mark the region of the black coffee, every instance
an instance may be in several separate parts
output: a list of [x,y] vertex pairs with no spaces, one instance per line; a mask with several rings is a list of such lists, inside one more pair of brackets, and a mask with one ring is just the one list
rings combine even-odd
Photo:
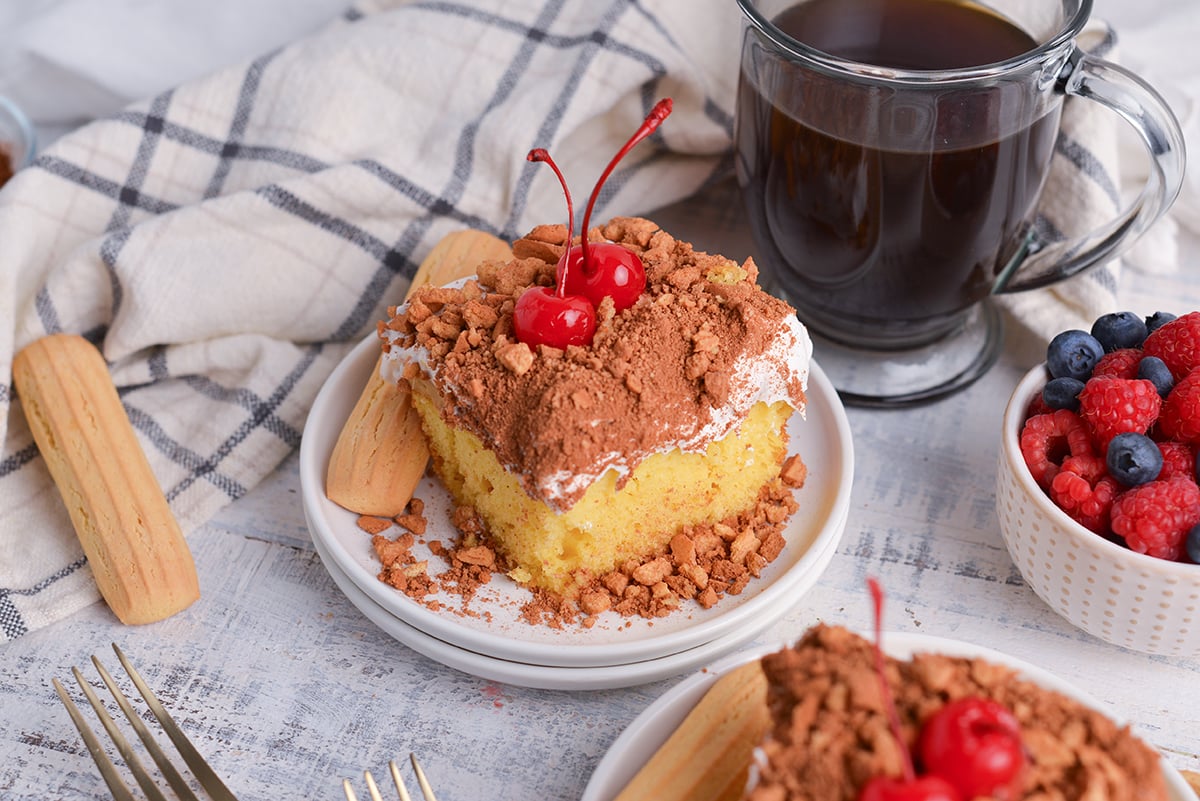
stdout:
[[[1034,118],[1028,86],[1000,81],[981,87],[945,86],[932,102],[927,89],[885,88],[766,58],[752,47],[744,50],[736,136],[737,168],[768,282],[796,305],[804,321],[833,338],[883,347],[930,340],[952,326],[960,313],[988,294],[997,276],[1023,244],[1048,168],[1058,127],[1057,111]],[[910,70],[941,70],[990,64],[1023,54],[1037,46],[1030,36],[1007,20],[962,0],[812,0],[784,11],[774,22],[784,32],[818,50],[859,63]]]

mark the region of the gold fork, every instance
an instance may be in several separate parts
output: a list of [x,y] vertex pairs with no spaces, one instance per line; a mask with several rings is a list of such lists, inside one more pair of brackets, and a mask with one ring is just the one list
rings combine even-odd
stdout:
[[[113,648],[122,666],[199,784],[213,801],[238,801],[234,795],[207,763],[184,734],[115,642]],[[199,801],[191,786],[160,747],[145,724],[97,657],[93,655],[91,659],[101,677],[170,787],[182,801]],[[140,762],[117,725],[78,668],[73,667],[72,671],[81,689],[137,783],[150,801],[167,801],[161,789]],[[93,731],[58,679],[54,678],[52,683],[60,699],[66,708],[107,785],[115,801],[133,801],[134,797]]]
[[[414,754],[410,753],[410,761],[425,801],[436,801],[434,793],[421,767]],[[387,763],[401,801],[413,801],[402,779],[397,763],[393,760]],[[373,776],[369,770],[364,771],[364,775],[371,801],[383,801]],[[349,779],[344,779],[343,788],[347,801],[358,801]]]

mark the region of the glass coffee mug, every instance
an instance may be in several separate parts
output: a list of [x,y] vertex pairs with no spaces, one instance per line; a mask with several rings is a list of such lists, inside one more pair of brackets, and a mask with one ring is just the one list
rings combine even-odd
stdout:
[[[847,404],[890,406],[933,400],[968,385],[995,363],[1003,328],[989,296],[1047,286],[1116,256],[1168,209],[1180,190],[1184,168],[1183,138],[1178,122],[1159,95],[1135,75],[1080,50],[1075,41],[1092,11],[1088,0],[738,0],[745,17],[735,129],[736,171],[748,213],[765,286],[791,302],[818,342],[817,358]],[[1151,174],[1139,197],[1107,225],[1070,237],[1036,224],[1066,96],[1085,98],[1109,107],[1133,126],[1150,154]]]

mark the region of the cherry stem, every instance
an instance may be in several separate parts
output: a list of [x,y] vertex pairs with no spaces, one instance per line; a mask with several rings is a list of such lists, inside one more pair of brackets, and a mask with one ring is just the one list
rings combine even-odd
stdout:
[[565,297],[566,274],[569,267],[569,257],[572,245],[574,221],[573,212],[573,202],[565,178],[548,152],[543,148],[534,148],[527,155],[527,160],[531,162],[539,162],[548,164],[558,179],[565,195],[568,212],[568,218],[567,235],[563,254],[560,258],[558,267],[561,268],[561,278],[557,283],[555,293],[560,298]]
[[595,185],[584,214],[582,232],[582,262],[585,273],[590,271],[589,264],[588,233],[591,214],[601,189],[619,161],[636,145],[655,131],[672,111],[673,102],[671,98],[664,98],[655,105],[637,130],[611,160]]
[[909,783],[915,781],[915,771],[911,755],[903,739],[899,717],[889,685],[886,679],[884,656],[882,646],[883,589],[877,579],[870,577],[867,582],[873,600],[875,635],[874,651],[876,672],[879,677],[883,701],[893,735],[902,754],[902,763],[905,781]]

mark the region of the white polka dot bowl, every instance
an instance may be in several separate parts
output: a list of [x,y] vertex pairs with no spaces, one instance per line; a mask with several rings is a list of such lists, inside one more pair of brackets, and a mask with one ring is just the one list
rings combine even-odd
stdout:
[[996,499],[1000,527],[1007,549],[1026,582],[1043,601],[1074,625],[1107,642],[1136,651],[1153,654],[1186,657],[1200,656],[1200,565],[1172,562],[1140,554],[1086,529],[1061,511],[1033,479],[1020,452],[1019,438],[1029,404],[1046,382],[1045,366],[1039,366],[1027,373],[1015,390],[1005,411],[999,460]]

